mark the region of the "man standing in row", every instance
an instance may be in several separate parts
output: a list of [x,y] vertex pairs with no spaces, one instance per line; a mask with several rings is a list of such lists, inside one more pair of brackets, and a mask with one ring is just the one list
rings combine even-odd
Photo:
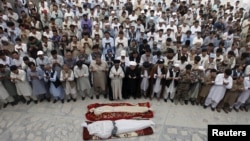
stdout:
[[226,69],[224,72],[217,75],[215,80],[214,84],[210,90],[210,91],[205,101],[205,103],[204,108],[205,108],[210,105],[211,105],[212,111],[214,111],[219,102],[223,99],[224,96],[227,89],[231,89],[233,84],[233,80],[231,76],[232,72],[231,69]]
[[96,94],[96,98],[99,99],[100,94],[104,94],[105,97],[107,95],[106,90],[106,86],[107,82],[106,84],[107,78],[106,78],[107,76],[108,66],[106,62],[106,61],[101,60],[101,55],[97,55],[95,60],[91,62],[89,70],[90,70],[91,73],[92,71],[93,79],[93,87]]
[[151,99],[156,95],[158,102],[160,99],[160,98],[163,88],[163,84],[165,76],[165,69],[163,65],[164,64],[164,60],[163,59],[159,59],[161,60],[158,60],[156,65],[154,67],[151,74],[151,78],[153,78],[152,81],[153,79],[152,85],[153,87],[152,92],[150,98]]
[[138,96],[139,91],[140,77],[140,72],[137,66],[137,63],[134,61],[130,61],[129,65],[130,65],[126,70],[126,98],[129,98],[129,96],[133,96],[133,97],[135,100]]
[[192,81],[192,74],[191,72],[192,66],[193,65],[189,64],[187,66],[186,64],[185,71],[181,72],[178,84],[177,91],[175,95],[175,101],[174,99],[176,105],[178,104],[178,100],[182,106],[184,103],[184,101],[188,94],[189,88],[190,90],[190,85]]
[[114,66],[112,66],[109,74],[109,78],[111,79],[111,85],[113,96],[113,100],[122,100],[122,82],[124,81],[122,81],[125,76],[124,72],[121,66],[120,65],[120,60],[114,60]]
[[26,78],[26,72],[24,70],[18,69],[18,67],[14,65],[13,64],[10,68],[11,71],[10,76],[12,82],[15,83],[17,90],[18,95],[20,95],[24,97],[27,102],[27,104],[31,104],[29,103],[33,100],[36,105],[37,103],[37,97],[33,95],[32,96],[32,91],[31,87]]
[[89,95],[92,100],[93,98],[93,96],[91,94],[91,86],[89,80],[89,73],[88,66],[84,64],[82,60],[78,60],[76,63],[76,66],[74,68],[74,73],[76,80],[77,84],[77,88],[79,93],[82,98],[82,100],[84,100],[86,95]]
[[166,85],[164,95],[164,100],[166,103],[169,96],[170,99],[172,103],[174,100],[175,95],[177,86],[178,84],[179,77],[180,73],[179,64],[174,64],[174,67],[168,70],[166,77]]
[[32,88],[32,93],[37,96],[37,98],[41,101],[42,101],[46,98],[49,102],[50,100],[50,98],[48,97],[46,97],[47,91],[44,81],[44,73],[38,66],[37,68],[34,62],[30,62],[28,65],[29,68],[27,70],[27,77],[29,82],[31,82]]

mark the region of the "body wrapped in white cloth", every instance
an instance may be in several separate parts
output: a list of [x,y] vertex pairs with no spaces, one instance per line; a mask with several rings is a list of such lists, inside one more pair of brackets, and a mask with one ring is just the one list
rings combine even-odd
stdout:
[[137,105],[133,106],[103,106],[95,108],[90,109],[90,112],[94,112],[95,115],[99,115],[103,113],[110,112],[121,112],[136,113],[144,113],[149,111],[150,109],[151,111],[151,108],[139,106]]
[[103,139],[106,139],[113,135],[114,135],[114,129],[116,130],[115,133],[115,135],[121,134],[129,132],[133,132],[133,131],[145,129],[145,128],[150,127],[153,129],[155,128],[153,128],[155,124],[153,121],[149,120],[132,120],[120,119],[122,120],[110,121],[112,120],[98,121],[94,122],[90,124],[87,124],[86,122],[82,124],[82,126],[87,128],[88,130],[90,135],[94,135],[99,137]]

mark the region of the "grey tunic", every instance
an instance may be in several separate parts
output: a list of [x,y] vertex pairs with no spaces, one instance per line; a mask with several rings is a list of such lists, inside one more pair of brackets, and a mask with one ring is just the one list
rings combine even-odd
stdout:
[[10,76],[10,70],[6,68],[4,71],[0,71],[0,75],[2,78],[0,80],[1,80],[3,85],[7,91],[10,95],[11,96],[17,96],[17,92],[15,84],[11,82],[10,78],[9,80]]
[[[44,72],[38,67],[37,66],[36,71],[31,71],[29,68],[27,71],[27,77],[29,82],[31,82],[32,86],[32,94],[37,96],[38,95],[46,94],[47,92],[45,85],[44,78]],[[38,78],[32,79],[31,80],[31,76],[32,76],[34,75],[38,76]]]

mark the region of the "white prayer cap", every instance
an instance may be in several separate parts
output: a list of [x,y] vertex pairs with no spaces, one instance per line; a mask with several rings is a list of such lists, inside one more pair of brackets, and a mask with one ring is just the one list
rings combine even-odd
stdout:
[[131,26],[127,25],[126,24],[125,28],[129,28]]
[[142,9],[141,13],[145,13],[144,9],[143,11]]
[[150,20],[154,20],[154,17],[150,17]]
[[98,22],[94,21],[93,24],[94,26],[98,25]]
[[162,19],[163,18],[159,19],[159,23],[163,23],[165,21]]
[[200,70],[204,70],[206,69],[202,66],[199,66],[198,69]]
[[136,66],[138,64],[134,61],[130,61],[129,64],[131,66]]
[[111,14],[115,14],[115,11],[111,11]]
[[175,65],[174,63],[174,67],[180,67],[180,65],[176,63]]
[[210,58],[215,58],[215,54],[214,53],[210,53],[210,57],[209,55]]
[[173,12],[172,15],[176,15],[176,12]]
[[130,25],[131,27],[134,26],[135,28],[136,23],[134,22],[133,21]]
[[3,15],[2,18],[5,22],[6,21],[8,20],[8,16],[7,15]]
[[250,47],[250,42],[249,43],[248,41],[247,46]]
[[174,22],[174,19],[172,18],[171,17],[170,22]]
[[225,40],[227,39],[227,35],[222,35],[222,39]]
[[144,29],[140,29],[140,32],[144,33],[146,31]]
[[187,9],[191,11],[192,11],[192,8]]
[[164,64],[164,60],[163,59],[159,59],[157,62],[157,64]]
[[0,38],[1,42],[2,41],[8,42],[9,41],[7,37],[6,36],[2,36],[4,37]]
[[225,14],[229,14],[230,12],[230,10],[226,10],[225,13]]
[[29,3],[30,5],[33,4],[31,1]]
[[44,54],[43,51],[41,51],[41,50],[37,52],[37,55],[43,55]]
[[245,70],[245,76],[249,76],[250,74],[250,65],[248,65]]
[[126,51],[124,50],[121,51],[121,56],[126,56]]

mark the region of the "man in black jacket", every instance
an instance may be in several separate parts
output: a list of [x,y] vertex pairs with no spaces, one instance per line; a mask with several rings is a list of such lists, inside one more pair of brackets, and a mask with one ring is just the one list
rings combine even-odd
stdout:
[[140,71],[138,67],[137,68],[137,63],[134,61],[130,61],[130,65],[126,70],[125,76],[126,80],[126,91],[125,98],[129,98],[131,95],[135,99],[140,96],[137,94],[139,94],[139,93]]
[[232,76],[233,80],[236,80],[238,77],[243,76],[243,66],[241,65],[237,65],[236,64],[235,69],[232,70]]
[[178,83],[180,72],[179,64],[174,64],[174,67],[168,70],[166,77],[166,83],[164,95],[164,101],[167,102],[168,97],[170,98],[171,102],[173,102],[176,90]]

